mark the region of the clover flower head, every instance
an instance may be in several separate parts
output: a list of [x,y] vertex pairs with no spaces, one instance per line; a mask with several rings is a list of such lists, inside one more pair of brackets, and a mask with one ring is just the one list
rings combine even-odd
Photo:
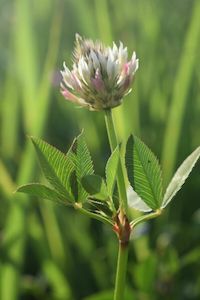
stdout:
[[133,81],[135,72],[138,68],[138,60],[134,51],[131,58],[129,61],[127,47],[124,47],[121,41],[118,47],[113,41],[113,47],[107,47],[100,42],[82,38],[81,36],[77,34],[73,56],[73,66],[71,72],[64,62],[63,66],[65,70],[61,71],[62,75],[61,90],[62,95],[68,100],[88,109],[97,111],[109,109],[120,105],[124,96],[128,94],[131,90],[131,85]]

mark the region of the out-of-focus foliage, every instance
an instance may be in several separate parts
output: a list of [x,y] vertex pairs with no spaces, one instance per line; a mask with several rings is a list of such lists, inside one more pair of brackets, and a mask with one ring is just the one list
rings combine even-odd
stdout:
[[[50,202],[13,193],[17,185],[37,180],[40,172],[32,146],[28,140],[27,135],[42,137],[65,152],[73,139],[83,127],[94,160],[97,173],[102,174],[107,160],[110,154],[104,125],[103,114],[76,108],[61,97],[59,90],[60,74],[63,60],[70,63],[75,33],[111,44],[113,40],[120,40],[130,48],[130,55],[134,49],[140,60],[140,67],[137,73],[132,93],[127,96],[123,105],[115,110],[115,117],[120,140],[125,140],[132,131],[140,136],[160,158],[164,171],[164,183],[168,183],[174,170],[195,147],[200,144],[200,96],[199,92],[200,78],[199,54],[200,50],[200,0],[148,0],[107,0],[64,0],[0,0],[0,88],[1,92],[0,109],[0,298],[4,300],[26,299],[79,300],[110,300],[114,281],[117,250],[117,242],[115,236],[107,227],[80,215],[71,209]],[[127,300],[178,299],[200,299],[200,246],[199,242],[200,216],[199,202],[200,176],[198,163],[187,183],[173,201],[170,207],[162,217],[138,228],[133,237],[130,248],[127,282]]]

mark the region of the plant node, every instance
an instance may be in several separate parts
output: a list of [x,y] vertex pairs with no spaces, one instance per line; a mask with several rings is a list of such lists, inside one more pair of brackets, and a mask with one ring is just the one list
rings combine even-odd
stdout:
[[114,218],[115,223],[113,227],[113,229],[116,233],[118,237],[119,241],[122,246],[127,246],[127,245],[129,242],[131,230],[131,227],[128,219],[122,208],[117,212],[117,213],[115,217]]

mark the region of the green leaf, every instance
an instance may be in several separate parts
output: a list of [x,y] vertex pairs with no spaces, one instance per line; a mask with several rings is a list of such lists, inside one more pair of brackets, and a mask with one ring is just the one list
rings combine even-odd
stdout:
[[77,201],[82,202],[86,200],[88,196],[88,194],[82,185],[81,180],[85,175],[93,174],[94,173],[93,164],[90,153],[89,151],[84,137],[83,132],[81,132],[81,133],[77,138],[74,147],[76,154],[76,174],[78,185],[78,197]]
[[130,183],[134,190],[142,199],[148,206],[154,210],[160,208],[161,203],[163,195],[162,188],[162,175],[160,166],[157,159],[150,149],[138,138],[135,135],[134,137],[131,135],[128,140],[126,147],[126,154],[125,159],[128,176]]
[[76,173],[76,170],[75,170],[71,173],[70,178],[70,183],[72,192],[74,196],[74,198],[76,201],[77,203],[78,199],[78,185]]
[[73,163],[75,167],[76,161],[76,153],[77,141],[77,137],[75,137],[69,149],[66,154],[67,158],[71,160]]
[[106,185],[102,177],[98,175],[87,175],[82,178],[82,182],[83,186],[88,193],[89,194],[94,197],[100,200],[107,200],[108,198],[108,194],[107,190]]
[[189,155],[184,161],[178,169],[174,175],[171,181],[168,186],[163,199],[162,206],[161,208],[165,208],[176,194],[181,188],[185,181],[189,175],[200,156],[200,147],[199,147]]
[[107,189],[110,196],[112,196],[114,188],[116,177],[118,167],[119,159],[119,148],[118,145],[111,155],[107,162],[106,167],[106,175]]
[[21,192],[26,193],[30,195],[38,197],[38,198],[47,199],[58,203],[65,204],[69,203],[67,197],[65,198],[56,191],[46,186],[39,183],[32,183],[24,185],[23,185],[18,188],[16,192]]
[[67,197],[72,201],[74,200],[71,190],[69,181],[70,175],[74,168],[74,165],[71,159],[63,153],[54,147],[44,141],[40,139],[35,138],[31,138],[32,141],[37,153],[42,169],[46,178],[49,182],[62,196]]
[[130,185],[127,189],[127,194],[128,206],[142,212],[148,212],[152,210],[141,198],[133,189]]

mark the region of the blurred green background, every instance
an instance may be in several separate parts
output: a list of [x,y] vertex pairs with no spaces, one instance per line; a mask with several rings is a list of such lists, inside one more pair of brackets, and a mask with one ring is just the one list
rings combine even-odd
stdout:
[[[150,146],[160,159],[164,170],[164,184],[168,182],[174,170],[180,163],[200,142],[200,0],[127,0],[123,1],[117,0],[0,0],[0,187],[0,299],[5,300],[27,299],[70,300],[111,300],[114,281],[117,250],[117,240],[111,230],[105,226],[78,214],[70,209],[44,201],[13,193],[17,185],[33,181],[39,181],[41,174],[32,145],[27,138],[27,134],[42,137],[65,152],[74,138],[84,127],[86,136],[98,173],[103,173],[105,162],[109,155],[109,148],[104,123],[103,114],[80,109],[63,99],[59,91],[59,71],[64,60],[69,66],[76,32],[86,37],[100,39],[107,44],[120,40],[129,47],[129,55],[134,49],[140,60],[140,67],[136,75],[133,91],[126,98],[123,105],[115,110],[115,117],[120,140],[125,140],[131,132],[136,133]],[[200,164],[198,163],[187,182],[162,217],[139,228],[136,232],[131,243],[128,268],[126,300],[141,300],[168,299],[179,300],[200,299],[200,215],[199,202],[200,180]]]

